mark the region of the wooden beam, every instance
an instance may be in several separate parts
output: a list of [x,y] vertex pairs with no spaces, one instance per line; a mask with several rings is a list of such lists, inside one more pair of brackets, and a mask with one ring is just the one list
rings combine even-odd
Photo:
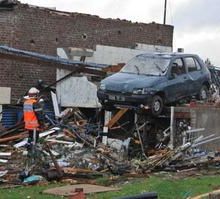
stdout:
[[0,139],[0,143],[2,143],[12,141],[19,139],[22,139],[28,137],[28,134],[27,133],[23,133],[18,135],[17,135],[4,138],[2,138]]
[[112,118],[105,126],[109,128],[112,128],[117,121],[128,111],[128,108],[123,108],[125,109],[120,109]]

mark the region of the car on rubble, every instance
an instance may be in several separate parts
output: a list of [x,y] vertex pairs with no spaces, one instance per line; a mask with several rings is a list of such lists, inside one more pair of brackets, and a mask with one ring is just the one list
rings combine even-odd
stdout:
[[206,100],[208,96],[211,82],[211,78],[209,70],[199,56],[193,54],[175,53],[153,53],[149,54],[142,54],[138,55],[132,59],[117,73],[102,80],[97,93],[98,98],[101,104],[108,107],[122,105],[140,107],[147,107],[153,115],[157,116],[162,112],[164,105],[168,105],[177,102],[182,99],[194,96],[201,100]]

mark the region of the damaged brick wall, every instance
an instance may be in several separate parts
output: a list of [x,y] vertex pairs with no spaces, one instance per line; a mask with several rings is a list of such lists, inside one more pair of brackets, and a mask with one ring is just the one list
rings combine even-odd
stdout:
[[[59,47],[74,47],[95,49],[96,44],[114,46],[118,47],[135,48],[135,43],[142,43],[146,44],[168,46],[172,47],[173,30],[173,26],[156,24],[154,23],[148,24],[138,23],[134,23],[124,20],[103,19],[96,16],[76,13],[69,13],[41,8],[33,7],[23,4],[19,4],[10,11],[8,10],[0,10],[0,45],[7,45],[11,47],[52,55],[56,55],[56,49]],[[12,98],[16,99],[21,96],[27,89],[35,84],[37,79],[42,79],[49,83],[53,82],[56,77],[56,72],[55,68],[47,68],[36,65],[25,64],[12,61],[0,60],[0,86],[7,86],[12,87]]]
[[[48,34],[44,36],[44,34],[41,30],[41,24],[36,21],[40,21],[37,16],[32,14],[25,11],[25,6],[21,9],[19,5],[14,10],[8,11],[0,11],[0,45],[7,45],[11,47],[27,50],[43,53],[47,54],[56,55],[56,47],[52,46],[52,48],[48,47],[49,43],[47,43]],[[56,77],[56,69],[49,67],[43,67],[39,65],[29,64],[18,62],[12,60],[8,60],[0,59],[0,87],[12,87],[12,94],[11,99],[14,104],[22,96],[23,96],[28,89],[36,84],[38,79],[41,79],[48,83],[54,82]],[[39,45],[35,45],[31,38],[33,35],[40,40]],[[36,20],[32,20],[35,16]],[[33,18],[29,17],[33,15]]]

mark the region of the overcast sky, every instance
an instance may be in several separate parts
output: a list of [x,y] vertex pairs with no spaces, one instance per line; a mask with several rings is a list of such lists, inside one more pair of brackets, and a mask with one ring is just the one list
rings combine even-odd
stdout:
[[[174,25],[174,38],[173,43],[174,51],[179,47],[185,48],[185,52],[199,54],[204,60],[209,57],[213,64],[220,66],[220,13],[220,0],[168,0],[167,11],[167,24]],[[157,23],[163,23],[163,16],[164,0],[43,0],[19,0],[23,3],[27,3],[47,7],[56,7],[57,10],[85,13],[96,15],[105,18],[117,18],[130,20],[134,22],[141,22],[148,23],[153,21]]]

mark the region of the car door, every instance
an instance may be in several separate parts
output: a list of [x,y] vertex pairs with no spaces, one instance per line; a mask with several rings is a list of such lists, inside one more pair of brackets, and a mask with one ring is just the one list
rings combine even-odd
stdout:
[[186,69],[182,58],[175,58],[171,63],[168,73],[168,79],[166,91],[167,95],[167,99],[169,102],[173,102],[185,97],[187,92],[186,82],[188,78],[186,73]]
[[184,60],[184,64],[185,62],[188,78],[187,86],[188,90],[187,95],[190,96],[198,94],[200,89],[201,89],[203,77],[203,72],[201,67],[199,63],[195,57],[185,57]]

